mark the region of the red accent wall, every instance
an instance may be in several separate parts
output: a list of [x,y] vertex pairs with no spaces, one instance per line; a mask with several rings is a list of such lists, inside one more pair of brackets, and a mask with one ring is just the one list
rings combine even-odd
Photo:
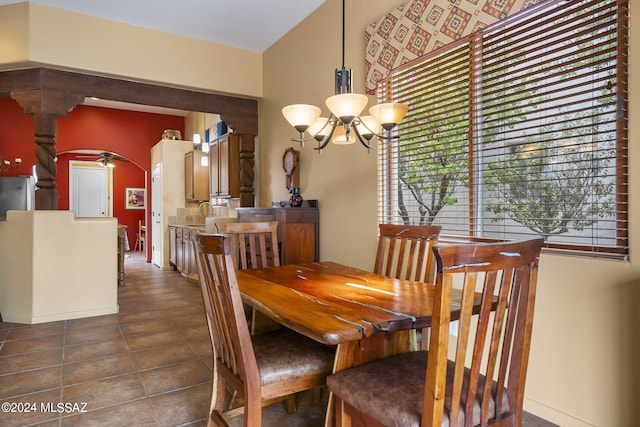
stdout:
[[[184,117],[79,105],[65,116],[58,118],[58,128],[55,147],[58,154],[56,180],[59,199],[59,210],[69,210],[69,174],[68,161],[74,159],[69,150],[89,150],[110,151],[131,161],[129,162],[115,161],[116,165],[113,172],[113,215],[118,218],[119,223],[126,225],[131,248],[133,250],[139,219],[145,219],[149,224],[151,193],[151,148],[160,140],[164,129],[178,129],[184,134]],[[0,153],[3,159],[10,160],[13,167],[15,158],[22,158],[22,163],[16,170],[2,170],[2,176],[32,175],[32,169],[36,162],[33,116],[25,114],[22,108],[12,98],[0,98]],[[126,187],[142,187],[147,189],[147,210],[124,210],[124,193]],[[147,259],[150,260],[150,250],[147,250]],[[151,230],[147,230],[151,239]]]

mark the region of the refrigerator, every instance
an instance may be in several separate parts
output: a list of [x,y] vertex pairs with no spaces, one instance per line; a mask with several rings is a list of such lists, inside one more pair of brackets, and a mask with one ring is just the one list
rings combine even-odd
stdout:
[[7,210],[31,210],[35,209],[35,180],[33,176],[3,177],[0,176],[0,217],[6,217]]

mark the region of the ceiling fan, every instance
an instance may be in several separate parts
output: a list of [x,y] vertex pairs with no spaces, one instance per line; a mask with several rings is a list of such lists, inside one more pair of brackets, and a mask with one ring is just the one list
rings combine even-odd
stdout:
[[78,158],[90,158],[95,161],[101,164],[105,167],[114,167],[113,161],[120,161],[129,162],[129,160],[125,158],[109,152],[101,152],[94,154],[82,154],[78,155]]

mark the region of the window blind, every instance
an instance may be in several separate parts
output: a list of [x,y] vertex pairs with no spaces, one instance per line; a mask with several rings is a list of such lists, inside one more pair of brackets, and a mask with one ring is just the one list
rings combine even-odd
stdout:
[[396,131],[398,139],[379,145],[379,222],[405,224],[432,224],[442,226],[443,237],[470,240],[509,240],[540,236],[546,239],[546,250],[571,251],[602,256],[625,257],[628,251],[627,234],[627,1],[618,0],[553,0],[536,5],[393,71],[377,88],[379,102],[403,102],[410,106],[409,112]]

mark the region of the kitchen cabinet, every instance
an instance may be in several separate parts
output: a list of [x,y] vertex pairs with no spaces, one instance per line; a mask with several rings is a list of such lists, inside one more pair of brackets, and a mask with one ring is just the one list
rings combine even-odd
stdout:
[[169,248],[170,246],[169,255],[169,261],[172,266],[176,267],[177,265],[176,249],[177,229],[175,226],[169,226]]
[[221,197],[240,197],[240,148],[238,135],[232,133],[228,133],[210,142],[209,161],[210,198]]
[[192,238],[196,230],[188,227],[183,229],[183,255],[184,259],[183,263],[184,267],[183,275],[189,279],[198,281],[198,274],[196,264],[194,246],[193,248]]
[[175,254],[176,264],[175,264],[177,271],[182,273],[185,269],[184,264],[183,246],[184,248],[183,241],[183,227],[176,227],[176,237]]
[[210,171],[209,166],[209,158],[208,154],[201,151],[192,151],[185,154],[185,199],[191,201],[208,201],[210,196],[210,191],[209,187],[210,183],[209,175]]
[[126,230],[127,226],[118,224],[117,241],[117,258],[118,262],[117,263],[118,267],[117,268],[118,286],[122,286],[124,284],[125,274],[124,270],[125,248]]
[[192,227],[175,225],[177,226],[170,226],[169,229],[170,236],[175,236],[175,243],[170,246],[170,260],[174,260],[174,265],[177,271],[182,275],[188,279],[194,280],[198,280],[197,268],[195,258],[195,253],[191,239],[195,231]]
[[319,210],[316,200],[304,201],[303,206],[295,208],[285,207],[276,204],[271,208],[237,208],[238,222],[278,221],[278,242],[281,264],[288,264],[304,262],[319,262]]

